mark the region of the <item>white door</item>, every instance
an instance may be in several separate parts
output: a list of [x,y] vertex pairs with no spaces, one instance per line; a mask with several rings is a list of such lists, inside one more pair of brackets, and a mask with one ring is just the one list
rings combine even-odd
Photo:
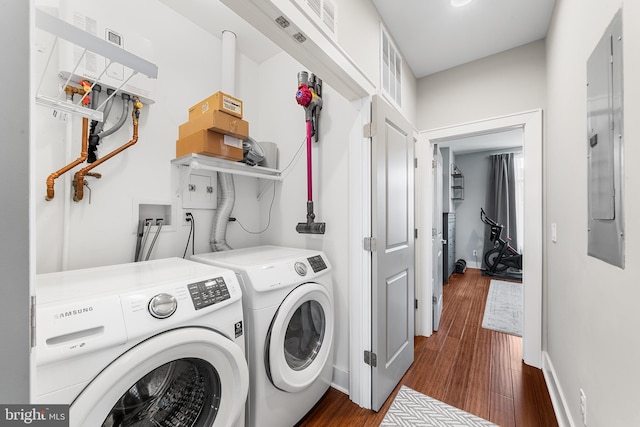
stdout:
[[238,420],[243,419],[249,380],[248,368],[242,350],[235,342],[212,330],[194,327],[171,330],[144,341],[123,354],[100,373],[82,392],[70,407],[70,427],[136,425],[165,425],[169,421],[185,427],[198,426],[233,427]]
[[376,249],[372,251],[372,351],[369,357],[372,373],[372,409],[379,410],[413,361],[414,357],[414,162],[414,146],[411,126],[403,116],[379,97],[374,96],[372,106],[373,127],[372,147],[372,233]]
[[325,287],[316,283],[306,283],[294,289],[280,305],[269,329],[266,345],[268,349],[265,355],[268,368],[268,374],[273,384],[281,390],[293,393],[301,391],[310,386],[322,373],[332,353],[334,323],[333,302],[330,295]]
[[432,231],[432,257],[433,255],[432,279],[433,299],[432,297],[433,309],[433,330],[438,331],[442,310],[443,301],[442,297],[443,275],[443,225],[442,202],[443,193],[442,184],[442,175],[443,171],[441,150],[434,144],[433,149],[432,176],[433,190],[434,197],[433,204]]

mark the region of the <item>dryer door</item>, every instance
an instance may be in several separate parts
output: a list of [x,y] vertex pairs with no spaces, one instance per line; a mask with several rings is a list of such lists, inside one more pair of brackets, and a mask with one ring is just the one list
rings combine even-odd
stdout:
[[72,404],[70,410],[70,426],[181,426],[185,427],[214,426],[232,426],[244,412],[244,406],[248,388],[248,370],[243,353],[237,344],[220,334],[209,329],[192,327],[172,330],[150,338],[127,351],[107,367],[89,384]]
[[314,283],[307,283],[297,287],[286,297],[278,309],[272,321],[267,338],[267,348],[266,361],[268,374],[273,384],[279,389],[289,392],[298,392],[308,387],[318,378],[332,353],[334,326],[334,315],[332,298],[324,286]]

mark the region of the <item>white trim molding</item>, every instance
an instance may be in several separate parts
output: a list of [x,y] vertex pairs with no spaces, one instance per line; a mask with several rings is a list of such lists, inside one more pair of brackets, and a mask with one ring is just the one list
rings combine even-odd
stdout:
[[[543,185],[542,172],[542,144],[543,140],[542,123],[542,109],[529,111],[421,132],[417,148],[418,163],[429,165],[431,160],[431,145],[442,141],[518,128],[524,129],[524,182],[525,188],[524,203],[526,208],[524,213],[526,254],[523,259],[524,310],[523,357],[525,363],[538,368],[542,367],[542,280],[543,266],[542,245],[543,237],[542,192]],[[430,207],[432,194],[429,174],[423,171],[418,173],[416,185],[425,196],[424,200],[418,208],[416,224],[419,229],[427,230],[431,229],[432,216]],[[420,277],[425,278],[419,285],[422,290],[422,295],[431,295],[431,262],[421,264],[422,271]],[[423,239],[419,242],[420,258],[429,260],[431,256],[431,239]],[[420,319],[423,319],[422,332],[431,330],[429,326],[432,308],[430,304],[425,304],[425,313],[420,313]]]
[[543,354],[543,364],[542,369],[557,420],[560,427],[576,427],[570,415],[566,399],[561,387],[549,355],[546,351]]
[[350,338],[349,361],[349,398],[359,406],[371,409],[371,367],[364,363],[364,350],[371,351],[371,253],[364,250],[363,244],[364,238],[371,236],[371,149],[370,138],[365,137],[363,131],[365,125],[371,122],[371,96],[351,103],[360,113],[351,131],[349,147],[349,204],[348,208],[349,222],[349,327]]

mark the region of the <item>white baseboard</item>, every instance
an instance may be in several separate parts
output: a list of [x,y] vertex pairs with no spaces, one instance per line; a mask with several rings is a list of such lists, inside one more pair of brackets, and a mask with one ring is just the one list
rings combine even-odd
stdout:
[[467,268],[472,268],[479,269],[482,267],[482,263],[481,261],[475,262],[477,261],[466,260],[467,266]]
[[547,352],[543,351],[542,369],[550,396],[559,427],[577,427],[573,421],[568,408],[567,402],[561,387],[549,356]]
[[347,395],[349,395],[349,373],[334,366],[333,369],[333,377],[332,382],[330,386],[342,392]]

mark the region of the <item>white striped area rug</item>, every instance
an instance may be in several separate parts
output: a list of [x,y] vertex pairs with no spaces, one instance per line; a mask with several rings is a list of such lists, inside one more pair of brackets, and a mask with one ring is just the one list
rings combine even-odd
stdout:
[[423,394],[405,386],[402,386],[382,422],[380,426],[399,426],[414,427],[418,426],[427,427],[455,427],[496,426],[495,424]]

